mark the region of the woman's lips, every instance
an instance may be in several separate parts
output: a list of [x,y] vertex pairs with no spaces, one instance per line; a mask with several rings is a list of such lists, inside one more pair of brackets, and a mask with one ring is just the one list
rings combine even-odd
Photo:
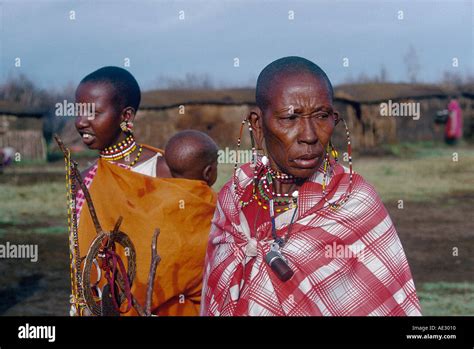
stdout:
[[95,136],[91,134],[85,133],[83,134],[82,135],[82,139],[83,143],[87,145],[88,146],[92,144],[95,140]]
[[294,159],[293,161],[297,166],[298,168],[309,169],[315,168],[318,164],[319,160],[319,157],[315,154],[310,154],[312,155],[307,155]]

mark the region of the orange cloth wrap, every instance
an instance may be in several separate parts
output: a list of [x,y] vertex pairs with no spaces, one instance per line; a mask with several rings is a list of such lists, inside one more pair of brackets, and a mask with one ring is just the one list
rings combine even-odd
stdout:
[[[161,261],[157,268],[152,301],[152,313],[159,315],[199,315],[204,261],[211,221],[216,206],[216,194],[202,181],[169,178],[155,178],[130,171],[99,159],[97,172],[89,190],[102,230],[112,231],[119,216],[123,217],[120,230],[128,235],[135,246],[137,258],[137,272],[131,291],[143,307],[145,304],[147,283],[150,266],[152,238],[155,228],[161,228],[157,246]],[[82,208],[79,226],[79,243],[81,256],[85,256],[91,243],[97,235],[86,202]],[[117,251],[126,266],[127,260],[123,248],[117,244]],[[137,315],[133,307],[126,315]]]

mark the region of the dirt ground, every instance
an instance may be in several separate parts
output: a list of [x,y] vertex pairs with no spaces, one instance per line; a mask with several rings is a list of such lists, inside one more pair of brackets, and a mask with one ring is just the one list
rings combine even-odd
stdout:
[[[427,203],[404,202],[404,209],[398,209],[397,204],[387,203],[386,205],[393,219],[406,252],[416,284],[441,281],[458,282],[474,280],[474,256],[472,252],[474,248],[472,210],[474,203],[474,194],[464,195]],[[7,241],[13,243],[38,244],[39,260],[35,263],[26,260],[5,260],[0,263],[0,315],[68,315],[69,279],[67,238],[66,234],[32,234],[27,231],[33,227],[20,225],[10,226],[4,224],[0,227],[4,232],[0,237],[1,244]],[[65,222],[48,222],[44,227],[61,225]],[[458,256],[453,256],[454,247],[458,247]]]
[[474,223],[472,209],[474,205],[474,192],[469,195],[465,194],[433,202],[416,203],[404,202],[404,209],[398,209],[397,204],[386,204],[404,247],[411,268],[415,283],[444,281],[453,282],[474,281]]
[[[0,236],[0,243],[8,241],[12,244],[38,244],[38,261],[34,263],[23,259],[4,259],[0,265],[0,315],[17,315],[21,316],[36,315],[67,315],[70,289],[68,239],[66,234],[38,234],[28,232],[32,227],[28,225],[17,225],[13,227],[4,225],[0,227],[8,231]],[[65,224],[63,222],[51,222],[51,225]],[[38,224],[33,225],[37,228]],[[49,226],[45,223],[44,227]]]

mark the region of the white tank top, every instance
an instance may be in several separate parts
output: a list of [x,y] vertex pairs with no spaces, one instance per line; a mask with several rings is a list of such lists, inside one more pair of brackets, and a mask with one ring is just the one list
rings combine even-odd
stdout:
[[156,169],[158,157],[159,157],[163,156],[159,153],[157,153],[154,156],[142,163],[138,164],[138,165],[131,168],[132,171],[153,177],[156,177]]

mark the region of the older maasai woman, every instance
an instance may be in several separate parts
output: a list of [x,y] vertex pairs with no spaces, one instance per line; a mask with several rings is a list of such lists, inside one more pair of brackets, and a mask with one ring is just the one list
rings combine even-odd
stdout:
[[[251,112],[248,118],[251,137],[255,140],[253,163],[243,165],[221,191],[212,225],[207,255],[201,309],[201,315],[331,315],[340,316],[363,315],[420,315],[420,308],[410,270],[401,244],[388,213],[374,190],[360,175],[353,173],[350,155],[350,139],[347,129],[349,168],[339,165],[333,158],[337,153],[331,146],[331,136],[340,116],[333,109],[333,90],[327,75],[314,63],[300,57],[286,57],[273,62],[262,71],[258,79],[256,91],[257,108]],[[266,150],[266,156],[256,156],[255,148]]]

